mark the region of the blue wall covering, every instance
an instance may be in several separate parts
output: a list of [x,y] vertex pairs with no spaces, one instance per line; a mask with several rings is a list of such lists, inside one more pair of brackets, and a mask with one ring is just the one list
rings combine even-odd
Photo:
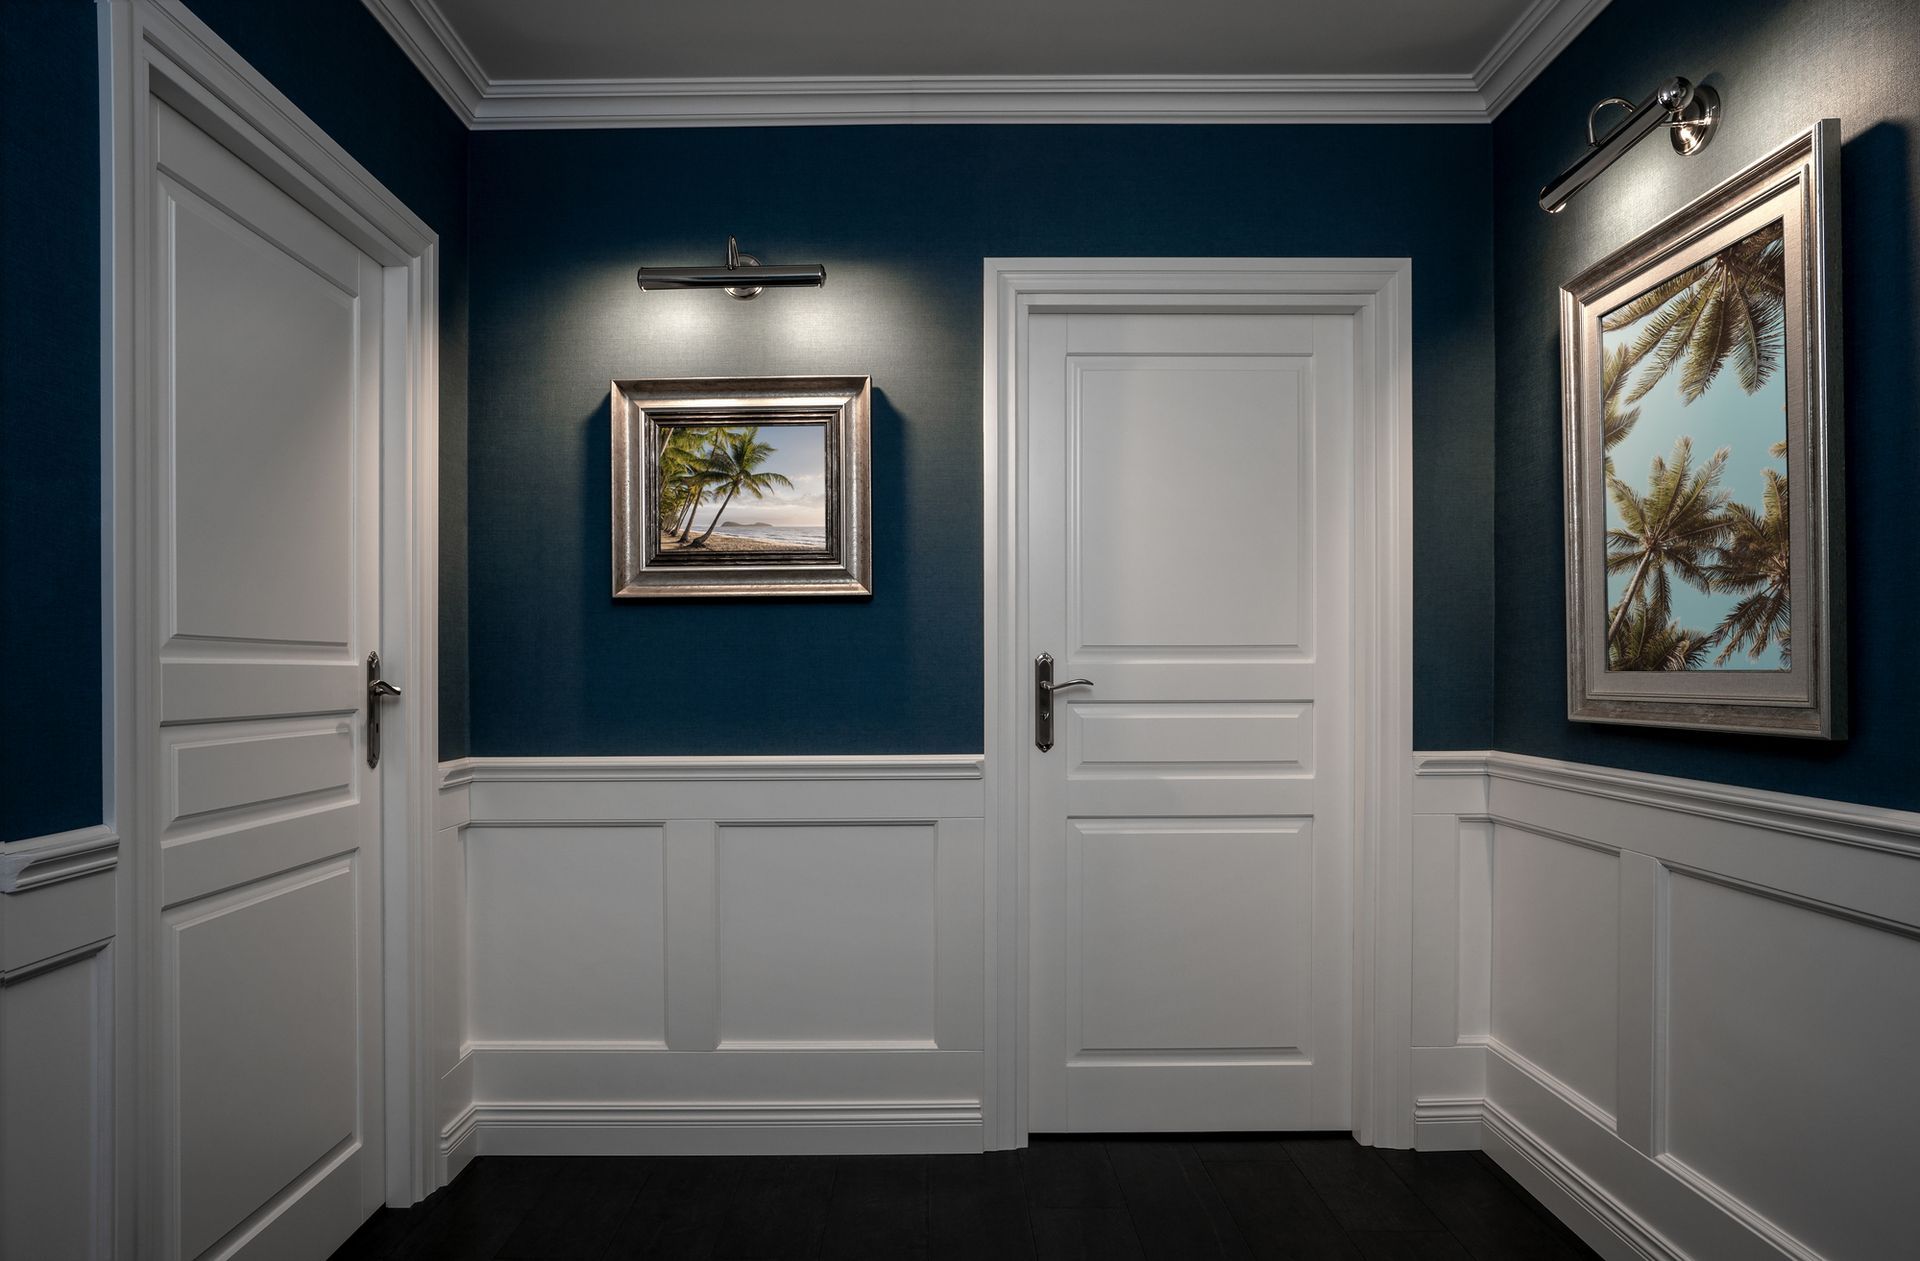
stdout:
[[99,824],[102,787],[101,666],[99,183],[95,73],[96,19],[90,0],[9,0],[0,11],[0,346],[6,347],[0,385],[0,656],[9,666],[0,694],[0,840],[18,839]]
[[[1912,809],[1920,808],[1913,715],[1920,710],[1920,670],[1914,666],[1914,628],[1920,617],[1913,548],[1920,537],[1920,425],[1916,425],[1920,330],[1915,321],[1920,222],[1915,215],[1916,124],[1920,122],[1920,7],[1907,0],[1766,0],[1690,6],[1678,21],[1670,3],[1616,0],[1495,124],[1498,415],[1495,746],[1510,751]],[[1842,193],[1851,739],[1839,745],[1576,724],[1566,721],[1560,416],[1556,321],[1558,286],[1594,260],[1828,115],[1843,121]],[[1585,110],[1603,95],[1641,97],[1673,73],[1714,84],[1726,100],[1726,121],[1709,150],[1682,161],[1658,138],[1643,144],[1551,218],[1534,204],[1538,187],[1578,154]]]
[[[995,255],[1405,255],[1414,258],[1417,582],[1416,738],[1423,747],[1484,747],[1490,738],[1492,335],[1489,129],[1482,127],[1015,127],[891,126],[752,130],[485,132],[472,136],[470,525],[472,746],[475,755],[847,753],[971,751],[981,748],[981,259]],[[614,377],[862,372],[874,378],[875,595],[870,602],[615,602],[609,597],[608,381]],[[749,304],[706,293],[639,294],[635,266],[717,258],[728,232],[769,261],[824,262],[830,279],[822,291],[771,292]]]
[[[96,12],[90,0],[8,0],[0,9],[0,343],[7,347],[0,388],[0,654],[12,667],[0,698],[0,730],[33,736],[8,741],[0,761],[0,841],[98,824],[101,798],[100,656],[101,650],[99,192]],[[191,0],[192,9],[442,235],[442,748],[447,757],[466,748],[465,608],[466,132],[358,0],[265,5],[237,0]]]

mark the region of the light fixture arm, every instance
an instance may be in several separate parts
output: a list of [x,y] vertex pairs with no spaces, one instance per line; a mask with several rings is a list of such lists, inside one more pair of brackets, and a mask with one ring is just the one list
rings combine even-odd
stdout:
[[[1714,89],[1677,76],[1669,80],[1637,106],[1621,97],[1607,97],[1593,106],[1587,117],[1588,149],[1575,164],[1540,191],[1539,205],[1550,214],[1562,210],[1570,198],[1653,130],[1668,128],[1674,149],[1684,157],[1699,151],[1711,138],[1721,117],[1720,100]],[[1624,108],[1628,115],[1602,136],[1595,133],[1598,114],[1610,105]]]
[[637,272],[637,283],[642,291],[684,289],[720,288],[736,299],[747,300],[757,296],[766,287],[818,287],[824,284],[825,274],[823,265],[765,265],[752,255],[740,252],[735,237],[728,235],[723,267],[640,267]]

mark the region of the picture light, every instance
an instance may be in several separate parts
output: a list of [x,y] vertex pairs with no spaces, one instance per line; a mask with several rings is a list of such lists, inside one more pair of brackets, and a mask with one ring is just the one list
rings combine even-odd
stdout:
[[639,287],[642,291],[720,288],[736,299],[747,300],[755,297],[766,287],[821,287],[825,279],[825,268],[819,264],[764,265],[754,256],[740,253],[735,237],[728,235],[726,249],[726,259],[723,267],[640,267],[636,275]]
[[[1588,148],[1583,157],[1540,191],[1539,206],[1549,213],[1561,212],[1571,197],[1656,128],[1667,128],[1675,152],[1688,157],[1707,146],[1722,117],[1719,96],[1713,88],[1674,76],[1638,106],[1620,97],[1602,99],[1589,112],[1587,123]],[[1611,105],[1625,108],[1629,115],[1602,138],[1595,135],[1595,119],[1601,110]]]

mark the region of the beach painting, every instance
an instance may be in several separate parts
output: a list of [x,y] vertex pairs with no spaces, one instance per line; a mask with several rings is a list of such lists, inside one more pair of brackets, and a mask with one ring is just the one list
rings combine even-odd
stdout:
[[1613,671],[1783,670],[1791,665],[1791,547],[1785,344],[1785,255],[1782,225],[1777,219],[1607,313],[1600,320],[1606,489],[1607,669]]
[[728,377],[615,380],[611,387],[612,565],[614,599],[864,597],[872,595],[871,382],[866,376]]
[[1560,288],[1565,495],[1568,719],[1834,740],[1845,737],[1844,521],[1837,122],[1823,122],[1600,258]]
[[669,424],[657,427],[659,485],[656,498],[659,555],[664,558],[708,559],[727,555],[825,553],[828,536],[828,426],[824,420],[798,423],[725,425]]

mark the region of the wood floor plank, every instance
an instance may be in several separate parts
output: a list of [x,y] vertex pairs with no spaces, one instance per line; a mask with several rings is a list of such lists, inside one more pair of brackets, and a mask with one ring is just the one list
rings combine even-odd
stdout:
[[545,1158],[492,1157],[476,1159],[448,1189],[445,1202],[394,1254],[396,1261],[479,1261],[494,1258],[545,1191],[555,1171]]
[[535,1201],[514,1231],[494,1254],[496,1261],[572,1261],[600,1256],[610,1243],[616,1229],[654,1169],[646,1158],[601,1156],[558,1156],[541,1158],[551,1163],[545,1191]]
[[1359,1231],[1351,1234],[1365,1261],[1472,1261],[1471,1256],[1451,1234],[1446,1232],[1393,1232]]
[[1362,1147],[1349,1138],[1330,1136],[1287,1140],[1284,1147],[1345,1229],[1353,1230],[1437,1232],[1445,1229],[1416,1195],[1386,1165],[1378,1149]]
[[929,1253],[939,1261],[971,1261],[976,1258],[1034,1258],[1035,1252],[1026,1191],[1019,1152],[991,1152],[980,1155],[943,1155],[928,1157]]
[[929,1257],[927,1161],[923,1156],[833,1157],[834,1179],[819,1255],[825,1261],[922,1261]]
[[1107,1150],[1141,1248],[1147,1257],[1220,1258],[1241,1261],[1249,1255],[1230,1214],[1224,1216],[1211,1211],[1207,1198],[1211,1193],[1205,1170],[1189,1144],[1165,1140],[1130,1140],[1107,1143]]
[[724,1221],[713,1251],[714,1261],[764,1261],[815,1256],[826,1224],[828,1206],[834,1179],[834,1165],[826,1159],[794,1156],[759,1156],[743,1158],[741,1173],[728,1198]]
[[725,1218],[729,1196],[743,1169],[745,1157],[674,1157],[661,1159],[614,1232],[601,1256],[607,1261],[708,1261],[712,1258]]
[[1532,1199],[1514,1189],[1482,1164],[1475,1153],[1422,1153],[1406,1151],[1383,1151],[1382,1159],[1478,1261],[1582,1261],[1595,1255],[1542,1213]]
[[1234,1216],[1244,1246],[1257,1261],[1354,1261],[1360,1255],[1344,1228],[1300,1169],[1292,1163],[1265,1159],[1206,1161],[1204,1167]]

